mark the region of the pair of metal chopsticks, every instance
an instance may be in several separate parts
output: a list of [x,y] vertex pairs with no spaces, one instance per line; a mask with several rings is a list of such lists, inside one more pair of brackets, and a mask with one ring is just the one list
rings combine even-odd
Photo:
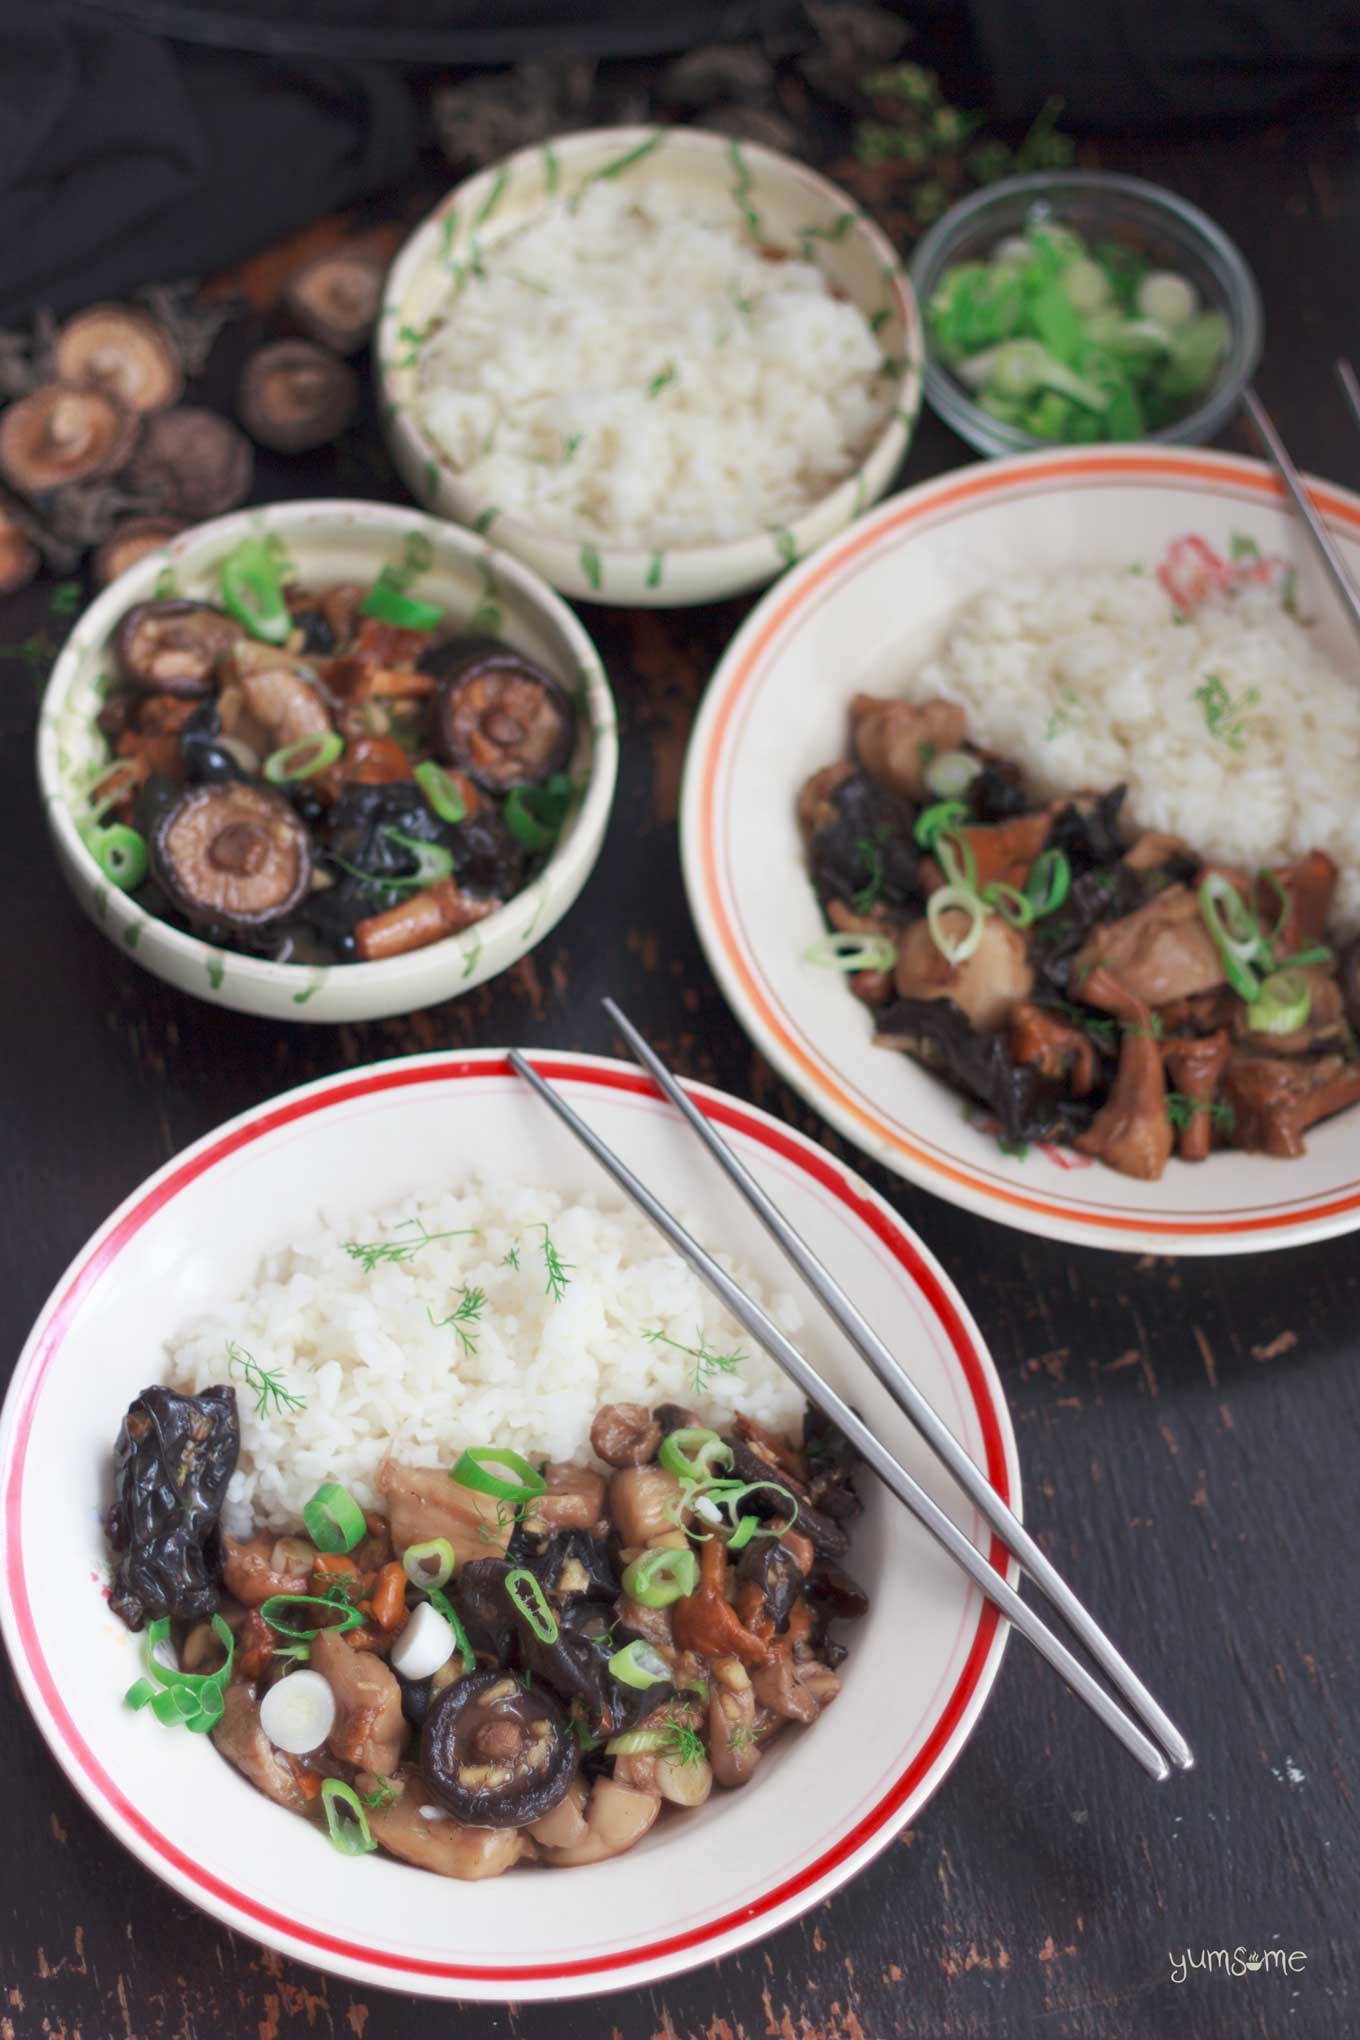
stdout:
[[[1340,552],[1312,500],[1301,475],[1270,416],[1252,386],[1248,385],[1242,398],[1245,406],[1302,519],[1312,542],[1355,631],[1360,637],[1360,594]],[[1336,363],[1338,378],[1359,424],[1360,420],[1360,383],[1350,362],[1342,359]]]
[[747,1332],[849,1440],[876,1474],[1155,1779],[1193,1767],[1194,1757],[1183,1736],[977,1467],[835,1279],[777,1209],[743,1163],[613,1001],[603,1003],[632,1052],[699,1137],[856,1350],[948,1468],[1013,1557],[1031,1575],[1143,1724],[1141,1728],[1034,1612],[834,1389],[828,1385],[771,1320],[516,1049],[508,1052],[511,1063],[716,1295]]

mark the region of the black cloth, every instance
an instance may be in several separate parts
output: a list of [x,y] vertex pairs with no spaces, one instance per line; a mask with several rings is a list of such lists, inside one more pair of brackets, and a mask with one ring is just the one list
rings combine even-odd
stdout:
[[60,313],[143,284],[228,266],[327,211],[340,209],[408,174],[415,162],[419,121],[413,94],[403,74],[376,64],[273,60],[173,44],[58,0],[0,0],[0,321],[16,321],[42,302]]
[[1002,118],[1030,119],[1051,95],[1062,97],[1065,127],[1141,130],[1267,117],[1283,111],[1323,84],[1337,70],[1360,65],[1360,0],[965,0],[976,47],[988,77],[990,100]]

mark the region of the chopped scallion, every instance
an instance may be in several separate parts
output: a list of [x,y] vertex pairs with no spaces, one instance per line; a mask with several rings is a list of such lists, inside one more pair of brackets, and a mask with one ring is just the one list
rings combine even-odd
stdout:
[[506,1574],[504,1585],[507,1594],[539,1640],[548,1646],[556,1642],[559,1632],[558,1622],[546,1599],[540,1582],[527,1568],[519,1567]]
[[445,824],[455,825],[467,817],[467,803],[458,785],[436,760],[427,759],[415,768],[413,776],[431,808]]
[[364,1539],[367,1529],[362,1509],[347,1490],[336,1482],[322,1483],[302,1509],[303,1521],[308,1535],[321,1552],[333,1555],[348,1553]]
[[321,1786],[321,1799],[331,1843],[342,1855],[355,1856],[374,1851],[378,1847],[370,1831],[364,1802],[352,1787],[337,1778],[327,1778]]
[[454,1574],[456,1563],[456,1557],[451,1543],[442,1537],[408,1546],[402,1557],[403,1569],[407,1578],[413,1585],[426,1591],[443,1587]]
[[654,1648],[643,1639],[635,1639],[609,1659],[607,1669],[614,1678],[634,1689],[642,1690],[670,1679],[670,1669]]
[[344,751],[344,741],[338,732],[332,730],[308,735],[274,751],[265,759],[262,769],[264,777],[273,785],[311,778],[336,761]]
[[842,932],[826,934],[804,950],[803,961],[812,966],[853,974],[866,970],[885,970],[891,968],[896,959],[896,945],[886,936]]
[[645,1607],[663,1608],[695,1592],[699,1582],[699,1565],[694,1550],[687,1548],[661,1548],[644,1553],[630,1564],[624,1574],[622,1583],[625,1594]]
[[[546,1492],[547,1480],[521,1455],[512,1449],[493,1447],[466,1448],[451,1471],[450,1478],[461,1486],[512,1503],[528,1502]],[[491,1471],[494,1466],[507,1469],[510,1477]]]

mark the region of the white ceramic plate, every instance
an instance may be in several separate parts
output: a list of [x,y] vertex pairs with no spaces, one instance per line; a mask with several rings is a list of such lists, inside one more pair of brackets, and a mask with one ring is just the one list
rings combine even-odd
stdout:
[[[57,861],[85,911],[106,936],[151,973],[207,1002],[274,1019],[344,1023],[408,1013],[468,991],[517,962],[553,928],[573,903],[593,869],[607,828],[618,764],[617,717],[609,685],[593,643],[570,609],[530,570],[487,542],[409,508],[361,501],[318,499],[247,509],[187,530],[119,576],[81,616],[51,670],[38,726],[38,773]],[[578,725],[572,773],[585,789],[549,859],[531,883],[499,911],[462,933],[380,962],[311,966],[281,963],[218,946],[160,918],[109,884],[80,834],[78,786],[85,771],[106,761],[107,747],[94,724],[110,675],[109,640],[127,609],[162,592],[216,601],[223,558],[248,536],[269,536],[284,545],[298,579],[316,584],[372,580],[417,541],[429,555],[415,591],[537,660],[561,680],[577,701]]]
[[[890,243],[850,197],[803,164],[759,145],[693,128],[613,127],[554,137],[482,170],[453,190],[414,232],[391,266],[375,348],[389,448],[415,499],[479,532],[487,532],[573,599],[633,607],[672,607],[711,601],[763,585],[839,530],[888,488],[911,442],[923,388],[924,342],[915,296]],[[545,530],[479,496],[418,423],[414,407],[420,346],[448,313],[451,289],[478,265],[479,253],[602,177],[625,180],[628,188],[664,181],[728,208],[763,242],[817,259],[835,290],[861,307],[882,350],[887,417],[854,472],[787,524],[728,541],[656,551]]]
[[[825,1118],[877,1159],[920,1185],[985,1216],[1064,1241],[1159,1253],[1253,1252],[1343,1232],[1360,1224],[1360,1114],[1343,1114],[1308,1133],[1306,1157],[1287,1162],[1227,1150],[1196,1166],[1172,1162],[1159,1182],[1139,1183],[1056,1146],[1011,1158],[965,1117],[959,1096],[908,1058],[872,1047],[870,1018],[837,977],[800,961],[823,926],[808,879],[794,814],[796,793],[812,770],[844,754],[848,698],[859,689],[888,694],[938,645],[963,601],[1005,576],[1158,560],[1175,537],[1196,532],[1224,550],[1235,531],[1296,564],[1300,603],[1335,658],[1354,667],[1355,646],[1272,472],[1260,464],[1211,452],[1118,448],[1023,456],[943,476],[885,502],[768,594],[733,641],[708,689],[689,749],[682,807],[682,848],[690,906],[711,965],[744,1028],[775,1067]],[[1360,498],[1318,483],[1314,495],[1354,573],[1360,579]]]
[[[512,1156],[515,1179],[611,1193],[605,1177],[494,1052],[410,1059],[343,1074],[265,1104],[213,1133],[148,1180],[102,1227],[58,1284],[23,1353],[0,1420],[0,1620],[19,1685],[59,1763],[111,1832],[176,1890],[229,1926],[298,1958],[370,1984],[444,1997],[499,2001],[584,1995],[649,1982],[756,1941],[838,1888],[915,1816],[971,1734],[999,1667],[1006,1629],[974,1588],[880,1489],[869,1493],[851,1559],[874,1604],[856,1631],[831,1726],[784,1739],[746,1789],[666,1822],[627,1857],[573,1873],[527,1870],[481,1884],[457,1885],[383,1857],[340,1858],[317,1830],[262,1798],[201,1739],[167,1730],[120,1704],[138,1669],[138,1647],[104,1602],[107,1567],[98,1514],[115,1431],[129,1399],[163,1371],[162,1342],[191,1314],[248,1282],[260,1257],[325,1203],[371,1205],[448,1180],[466,1156]],[[767,1189],[898,1349],[920,1385],[1006,1498],[1019,1502],[1014,1438],[995,1370],[956,1291],[901,1220],[856,1176],[769,1117],[720,1094],[695,1090]],[[750,1260],[769,1284],[789,1287],[788,1267],[680,1123],[632,1066],[562,1054],[536,1060],[665,1201],[706,1211],[708,1237]],[[984,1528],[862,1366],[819,1321],[805,1348],[979,1543]]]

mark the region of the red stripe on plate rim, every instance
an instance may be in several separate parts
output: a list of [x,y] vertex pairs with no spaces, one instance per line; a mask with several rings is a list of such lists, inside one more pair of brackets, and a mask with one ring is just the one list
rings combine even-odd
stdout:
[[[210,1169],[276,1130],[351,1101],[414,1085],[490,1077],[517,1081],[507,1059],[491,1055],[382,1067],[360,1077],[338,1078],[260,1109],[172,1169],[134,1202],[68,1277],[14,1386],[20,1397],[9,1459],[5,1500],[6,1584],[17,1637],[50,1720],[38,1723],[94,1808],[133,1831],[150,1860],[266,1932],[347,1961],[419,1977],[483,1983],[549,1982],[616,1972],[700,1948],[798,1899],[883,1832],[945,1751],[980,1683],[998,1627],[998,1613],[990,1601],[982,1606],[969,1656],[923,1747],[873,1809],[816,1861],[747,1905],[681,1934],[604,1956],[545,1965],[481,1966],[435,1961],[350,1942],[279,1914],[203,1869],[166,1837],[122,1794],[75,1726],[43,1657],[23,1569],[21,1512],[24,1465],[41,1386],[75,1318],[102,1277],[138,1232],[177,1195]],[[1011,1498],[1004,1439],[979,1350],[935,1270],[885,1207],[865,1196],[821,1150],[734,1100],[691,1086],[705,1115],[798,1166],[841,1202],[877,1236],[919,1289],[946,1335],[968,1385],[983,1435],[988,1478],[1006,1502]],[[643,1074],[606,1063],[554,1055],[532,1058],[547,1078],[657,1098]],[[994,1536],[988,1556],[1000,1571],[1005,1550]]]

